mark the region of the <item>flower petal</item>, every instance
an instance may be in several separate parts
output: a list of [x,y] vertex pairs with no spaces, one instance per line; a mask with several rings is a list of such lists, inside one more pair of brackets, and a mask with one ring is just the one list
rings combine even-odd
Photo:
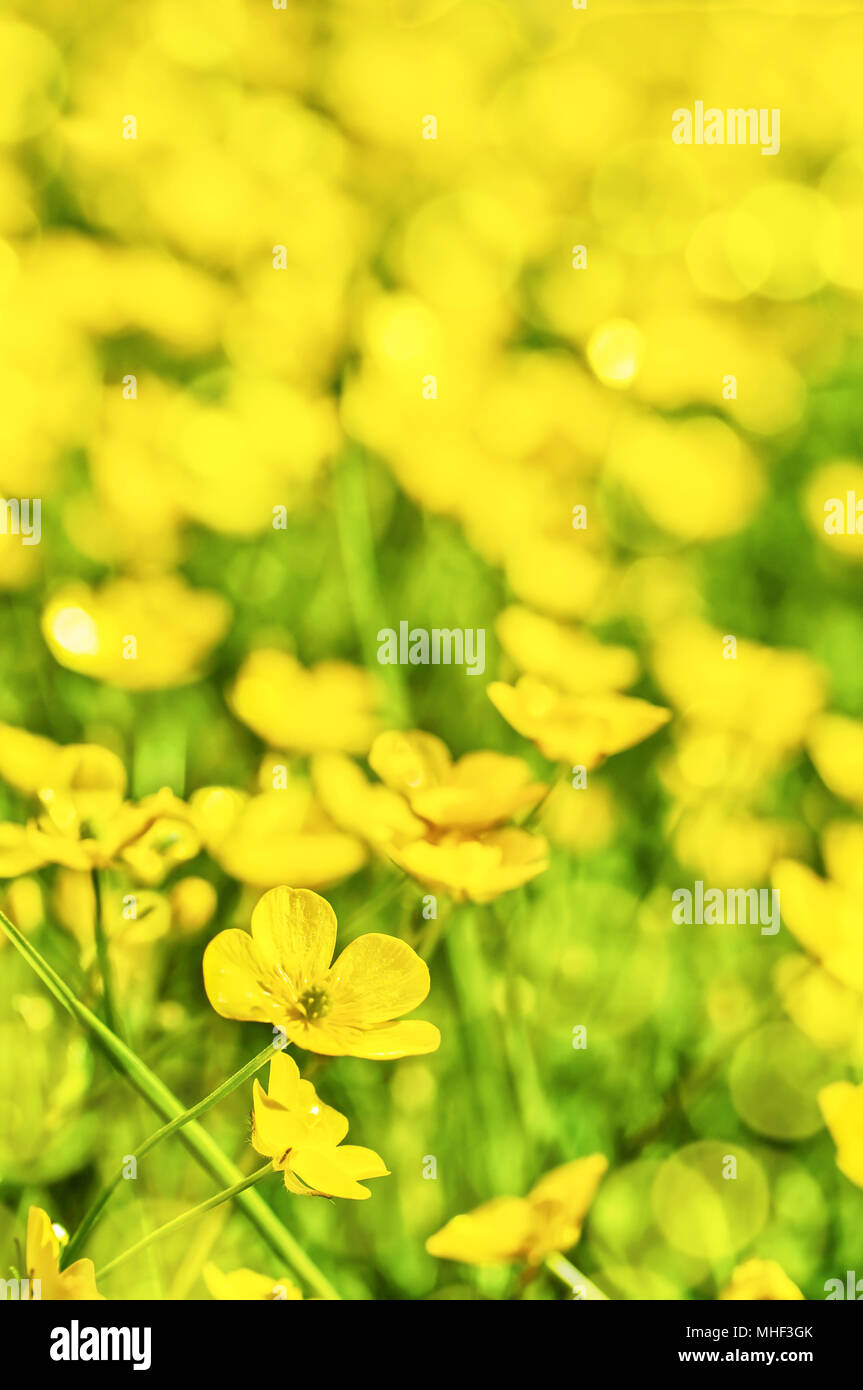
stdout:
[[253,1121],[252,1144],[256,1151],[262,1155],[280,1160],[291,1150],[308,1139],[309,1125],[304,1114],[284,1108],[264,1091],[256,1079],[253,1086]]
[[335,946],[337,923],[332,907],[324,898],[310,890],[276,887],[264,894],[252,913],[251,928],[254,941],[263,957],[273,968],[278,967],[289,975],[297,990],[301,990],[309,983],[319,982],[330,964]]
[[331,1032],[334,1042],[341,1051],[331,1055],[345,1055],[375,1060],[385,1060],[425,1054],[438,1050],[441,1041],[439,1029],[427,1021],[412,1020],[378,1024],[366,1029],[350,1028],[333,1028]]
[[427,965],[408,944],[398,938],[380,933],[370,933],[354,940],[341,953],[330,970],[327,981],[333,1000],[332,1023],[367,1024],[388,1021],[414,1009],[426,998],[430,987],[430,978]]
[[252,938],[244,931],[233,928],[219,933],[206,947],[203,959],[203,972],[205,989],[211,1005],[221,1016],[238,1020],[263,1021],[272,1022],[281,1011],[281,1006],[273,993],[268,971]]
[[340,1150],[334,1147],[311,1147],[298,1149],[291,1155],[290,1168],[311,1190],[322,1195],[360,1200],[368,1199],[371,1193],[357,1182],[340,1160]]

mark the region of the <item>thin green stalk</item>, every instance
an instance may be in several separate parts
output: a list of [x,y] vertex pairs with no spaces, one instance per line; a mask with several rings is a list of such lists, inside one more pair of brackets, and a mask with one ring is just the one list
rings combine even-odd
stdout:
[[[1,911],[0,926],[61,1005],[89,1032],[117,1070],[162,1119],[171,1120],[184,1114],[185,1108],[149,1067],[89,1009],[74,994],[34,946]],[[338,1299],[339,1295],[266,1203],[255,1192],[241,1192],[237,1204],[274,1251],[324,1299]],[[206,1172],[218,1181],[233,1184],[243,1179],[240,1170],[230,1161],[216,1142],[195,1120],[180,1130],[181,1140]]]
[[[275,1048],[270,1044],[201,1101],[173,1119],[156,1131],[129,1156],[137,1162],[165,1138],[202,1114],[260,1071],[272,1058]],[[124,1178],[128,1157],[120,1169],[98,1195],[84,1217],[61,1254],[61,1264],[64,1269],[79,1256],[87,1238],[99,1219],[112,1195]]]
[[208,1211],[238,1195],[275,1171],[272,1160],[250,1175],[151,1232],[112,1260],[99,1271],[97,1279],[102,1281],[119,1267],[157,1241],[176,1233]]
[[336,515],[341,553],[347,582],[348,597],[366,664],[373,670],[379,669],[387,695],[388,717],[395,727],[404,727],[409,721],[409,704],[401,666],[388,664],[378,667],[378,632],[387,625],[383,600],[374,554],[374,540],[365,486],[363,456],[358,446],[351,446],[337,468],[335,476]]
[[544,1263],[547,1269],[569,1288],[573,1299],[581,1301],[608,1301],[608,1297],[574,1265],[561,1254],[553,1253],[547,1256]]
[[108,940],[104,920],[104,903],[99,869],[93,868],[91,875],[94,897],[94,928],[96,952],[102,984],[103,998],[106,1020],[109,1028],[120,1037],[123,1037],[116,1000]]

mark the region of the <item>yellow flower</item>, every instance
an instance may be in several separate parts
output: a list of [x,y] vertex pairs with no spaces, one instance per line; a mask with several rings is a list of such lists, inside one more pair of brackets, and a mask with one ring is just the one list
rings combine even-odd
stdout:
[[534,741],[541,752],[552,761],[563,761],[593,769],[611,755],[633,746],[653,734],[671,718],[670,712],[646,701],[613,693],[584,696],[566,695],[532,676],[524,676],[513,686],[500,682],[490,683],[487,694],[497,709],[518,732]]
[[468,754],[454,763],[445,744],[435,736],[419,731],[409,733],[387,732],[378,736],[369,754],[369,763],[387,787],[406,797],[414,813],[434,826],[445,829],[476,830],[487,829],[536,804],[548,789],[542,784],[532,783],[530,769],[522,759],[488,751]]
[[297,1195],[318,1195],[363,1200],[372,1196],[360,1181],[389,1174],[382,1160],[373,1150],[342,1143],[349,1129],[347,1118],[320,1101],[312,1084],[301,1079],[297,1064],[284,1053],[276,1053],[270,1063],[269,1088],[266,1093],[258,1081],[254,1081],[254,1098],[252,1143],[257,1152],[272,1158],[276,1169],[282,1171],[287,1189]]
[[316,803],[307,780],[294,777],[281,789],[250,797],[231,788],[204,788],[192,794],[191,805],[208,851],[228,875],[260,889],[273,888],[287,880],[301,887],[324,887],[356,872],[367,860],[367,851],[359,839],[336,829]]
[[690,722],[716,729],[726,730],[780,752],[800,746],[810,722],[824,704],[825,682],[821,669],[806,653],[776,649],[738,638],[735,658],[724,659],[725,635],[701,622],[685,620],[666,628],[653,653],[656,678],[670,700]]
[[197,876],[189,876],[178,881],[170,890],[169,899],[172,925],[184,933],[193,933],[204,927],[212,918],[217,908],[218,896],[214,887],[209,881]]
[[31,1282],[35,1279],[41,1282],[40,1298],[47,1300],[103,1300],[104,1296],[97,1290],[93,1260],[86,1258],[76,1261],[61,1273],[59,1269],[60,1242],[45,1211],[33,1205],[29,1208],[26,1244],[26,1276]]
[[532,1266],[541,1263],[549,1253],[567,1251],[579,1240],[584,1219],[608,1165],[604,1156],[595,1154],[558,1167],[543,1177],[526,1198],[501,1197],[483,1204],[471,1212],[456,1216],[425,1242],[428,1252],[437,1257],[478,1265],[490,1265],[522,1261]]
[[819,774],[830,790],[859,809],[863,809],[863,722],[834,714],[824,714],[814,721],[809,734],[808,745],[809,752]]
[[[56,748],[49,762],[40,769],[40,775],[47,778],[38,791],[43,813],[26,826],[0,823],[0,876],[15,876],[52,862],[76,870],[90,870],[123,861],[140,882],[158,883],[173,866],[196,855],[201,842],[192,824],[189,808],[167,788],[136,803],[124,802],[127,773],[114,753],[97,745],[70,745]],[[11,734],[23,733],[6,729],[6,742]]]
[[202,662],[224,635],[230,620],[229,606],[219,594],[192,588],[175,575],[143,580],[124,578],[111,580],[96,591],[84,585],[71,584],[54,595],[42,614],[42,632],[52,653],[61,666],[129,690],[160,689],[179,685],[197,678]]
[[446,833],[435,839],[427,838],[416,840],[399,847],[392,845],[388,848],[389,857],[415,879],[435,890],[447,892],[457,901],[490,902],[503,893],[521,886],[548,868],[548,846],[544,838],[516,828],[508,827],[484,832],[472,837],[455,832]]
[[251,936],[238,928],[220,932],[206,947],[203,964],[205,989],[212,1006],[225,1018],[261,1021],[283,1028],[289,1041],[324,1055],[349,1055],[380,1060],[433,1052],[440,1045],[439,1029],[424,1021],[398,1021],[401,1015],[415,1009],[427,995],[430,985],[428,967],[404,941],[374,932],[351,941],[331,966],[337,931],[336,915],[327,901],[310,890],[278,887],[264,894],[252,913]]
[[382,847],[390,843],[400,844],[422,836],[426,825],[413,812],[404,797],[382,784],[370,782],[351,758],[336,752],[316,755],[312,763],[312,777],[317,795],[323,807],[338,825],[363,839],[373,846]]
[[373,678],[364,670],[340,661],[323,662],[306,670],[294,656],[278,650],[260,649],[249,654],[238,673],[229,701],[236,715],[272,747],[304,753],[331,751],[366,753],[377,731],[378,723],[374,713],[378,693]]
[[719,1300],[774,1301],[804,1300],[804,1296],[800,1290],[786,1274],[776,1261],[753,1257],[737,1266],[733,1271],[729,1282],[718,1296]]
[[839,982],[863,995],[863,907],[858,896],[848,892],[840,883],[822,879],[807,867],[794,861],[784,860],[775,865],[772,882],[779,894],[783,920],[796,939]]
[[0,777],[20,791],[33,796],[50,783],[59,748],[52,740],[6,724],[0,724]]
[[205,1283],[213,1299],[235,1301],[293,1301],[302,1300],[302,1294],[286,1275],[276,1279],[244,1267],[227,1273],[223,1272],[213,1263],[206,1263],[202,1272]]
[[639,668],[638,658],[628,648],[603,644],[586,631],[566,626],[524,607],[512,605],[498,616],[495,627],[502,646],[519,670],[561,687],[573,695],[585,695],[625,689],[637,679]]
[[818,1095],[818,1103],[827,1126],[837,1146],[836,1162],[841,1172],[859,1187],[863,1187],[863,1084],[855,1085],[850,1082],[835,1082],[822,1089]]

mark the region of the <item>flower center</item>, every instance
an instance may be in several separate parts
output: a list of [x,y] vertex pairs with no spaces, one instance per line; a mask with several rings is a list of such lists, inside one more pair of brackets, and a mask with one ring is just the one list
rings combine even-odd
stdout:
[[321,1018],[329,1012],[331,1000],[327,992],[322,986],[312,986],[303,992],[298,999],[298,1004],[308,1019],[313,1020]]

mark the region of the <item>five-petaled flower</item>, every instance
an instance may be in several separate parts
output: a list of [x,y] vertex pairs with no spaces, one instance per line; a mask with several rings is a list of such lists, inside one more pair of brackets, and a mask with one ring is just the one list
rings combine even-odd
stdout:
[[252,1142],[256,1151],[273,1159],[274,1167],[283,1173],[286,1189],[298,1195],[316,1195],[364,1200],[372,1195],[360,1180],[389,1175],[380,1155],[369,1149],[342,1143],[349,1129],[347,1118],[319,1100],[313,1084],[301,1078],[297,1064],[287,1054],[276,1052],[270,1064],[268,1092],[255,1080]]
[[220,932],[206,947],[203,964],[205,989],[212,1006],[225,1018],[267,1022],[282,1029],[288,1040],[308,1050],[331,1056],[347,1055],[375,1059],[391,1059],[436,1051],[441,1041],[438,1029],[429,1022],[399,1019],[422,1003],[430,988],[428,967],[410,947],[398,938],[374,932],[351,941],[331,965],[337,930],[336,916],[328,902],[311,890],[277,887],[264,894],[252,912],[251,935],[237,928]]

